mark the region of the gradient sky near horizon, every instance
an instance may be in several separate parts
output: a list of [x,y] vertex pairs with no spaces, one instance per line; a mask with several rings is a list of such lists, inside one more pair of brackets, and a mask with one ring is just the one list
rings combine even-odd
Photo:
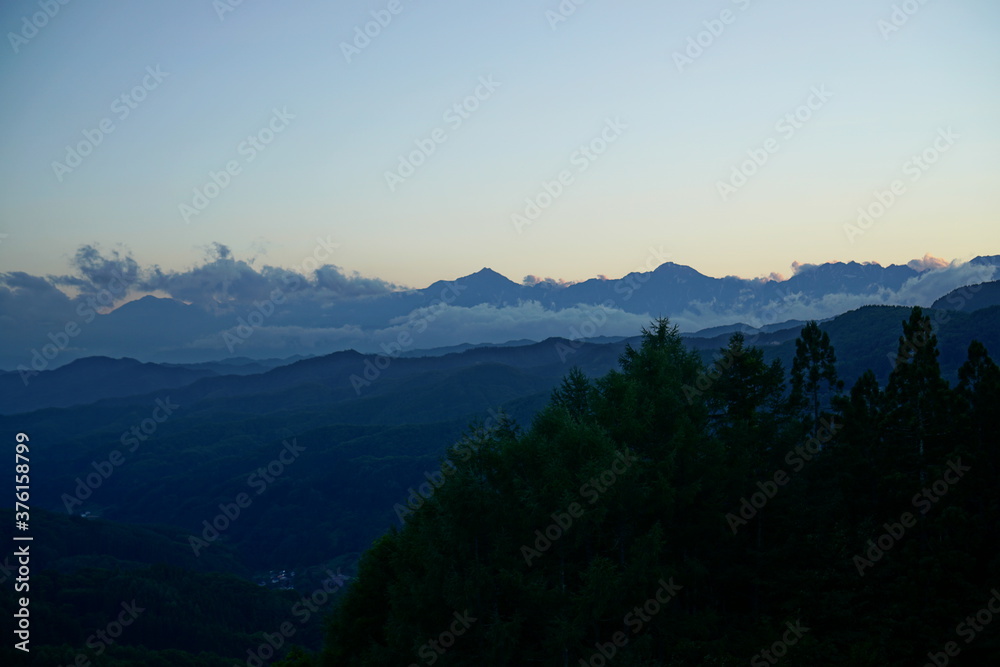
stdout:
[[[686,2],[589,0],[553,27],[547,12],[559,12],[560,0],[465,3],[398,0],[402,10],[348,63],[341,49],[389,0],[344,2],[247,0],[220,14],[233,0],[68,2],[26,41],[14,39],[41,3],[16,0],[0,8],[0,83],[6,93],[0,116],[0,270],[62,275],[79,245],[124,246],[140,264],[180,270],[201,262],[213,241],[258,264],[297,267],[323,236],[340,244],[329,263],[413,288],[490,267],[516,281],[529,274],[573,280],[645,270],[652,246],[709,276],[791,274],[790,264],[849,260],[903,263],[928,253],[951,260],[1000,253],[1000,162],[1000,6],[993,0],[926,1],[896,32],[882,34],[900,0],[848,0],[832,3],[768,0]],[[850,240],[843,228],[897,178],[907,189],[865,233]],[[565,169],[574,177],[554,203],[519,233],[510,219]],[[448,138],[393,192],[384,176],[439,127]],[[178,209],[232,160],[241,172],[188,224]],[[771,137],[779,149],[725,202],[716,186]],[[52,166],[107,118],[114,128],[74,170],[58,178]],[[609,118],[627,126],[605,152],[579,173],[575,151],[600,135]],[[267,125],[276,107],[295,116],[251,162],[239,146]],[[680,72],[673,58],[727,9],[732,19],[701,53]],[[903,164],[931,147],[943,127],[959,137],[915,182]],[[821,86],[833,94],[789,137],[775,126]],[[474,92],[483,76],[501,84],[456,128],[446,112]],[[142,82],[148,67],[170,73],[123,117],[114,100]]]

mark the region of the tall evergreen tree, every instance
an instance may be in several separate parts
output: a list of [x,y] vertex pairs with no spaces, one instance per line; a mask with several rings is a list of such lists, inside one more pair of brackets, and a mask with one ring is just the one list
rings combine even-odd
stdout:
[[554,405],[564,407],[576,421],[589,420],[593,415],[592,407],[594,387],[579,367],[574,366],[562,381],[559,387],[553,390],[550,402]]
[[893,456],[898,456],[905,468],[916,475],[907,482],[911,485],[925,482],[928,462],[943,462],[953,445],[952,422],[953,404],[947,381],[942,378],[938,360],[939,352],[930,317],[919,306],[912,309],[909,319],[903,322],[903,334],[899,339],[894,367],[890,375],[885,394],[887,405],[887,433],[895,438]]
[[803,410],[809,414],[810,432],[815,435],[818,431],[824,395],[832,392],[839,393],[843,388],[843,382],[838,379],[836,368],[836,356],[827,332],[821,330],[816,321],[810,321],[803,328],[795,342],[796,351],[791,370],[791,389],[789,402],[793,409]]
[[[814,327],[802,338],[793,386],[803,409],[790,416],[782,371],[738,335],[731,337],[715,368],[706,369],[666,320],[658,320],[621,356],[619,369],[593,381],[574,368],[524,433],[511,426],[476,430],[454,458],[456,469],[401,529],[373,546],[331,622],[323,665],[438,664],[442,665],[609,664],[631,666],[769,663],[764,654],[798,622],[808,629],[787,651],[786,663],[842,666],[918,664],[955,637],[955,620],[981,608],[1000,568],[1000,546],[993,530],[1000,520],[1000,492],[996,489],[1000,372],[980,345],[971,346],[954,392],[941,377],[930,321],[916,308],[904,325],[896,365],[884,392],[871,372],[865,373],[846,396],[827,397],[837,387],[832,344]],[[830,409],[842,426],[832,447],[809,450],[803,438]],[[1000,647],[987,631],[961,651],[970,664],[987,664]],[[441,654],[432,645],[460,612],[477,620]],[[667,602],[655,600],[656,590],[671,581],[683,587]],[[723,517],[739,511],[748,523],[734,535]],[[937,499],[926,513],[917,504],[929,492]]]

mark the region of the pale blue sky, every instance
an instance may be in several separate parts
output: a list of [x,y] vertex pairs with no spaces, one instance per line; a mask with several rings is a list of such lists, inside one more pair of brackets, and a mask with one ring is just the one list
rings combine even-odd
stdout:
[[[529,273],[579,281],[600,274],[619,277],[647,261],[650,245],[709,275],[786,273],[793,261],[869,260],[897,264],[930,253],[949,259],[999,253],[1000,7],[994,0],[929,0],[886,40],[878,27],[899,0],[687,2],[588,0],[554,30],[545,15],[559,0],[470,3],[399,0],[402,11],[348,64],[339,46],[390,2],[244,1],[220,20],[211,0],[69,2],[15,52],[10,37],[40,5],[19,0],[2,3],[0,80],[4,93],[0,129],[0,270],[64,274],[74,250],[85,243],[124,244],[141,264],[180,270],[199,262],[212,241],[229,245],[238,257],[292,267],[312,252],[319,235],[341,243],[332,264],[416,288],[488,266],[516,280]],[[518,234],[510,218],[565,168],[574,178],[551,207]],[[186,225],[178,208],[232,159],[242,170],[208,207]],[[722,202],[716,184],[772,136],[780,147],[737,193]],[[438,127],[448,137],[410,178],[390,192],[384,174]],[[849,240],[843,227],[897,178],[907,190],[865,234]],[[728,8],[734,18],[693,63],[679,73],[672,55]],[[115,129],[60,182],[51,166],[106,118]],[[903,170],[908,157],[932,147],[939,129],[951,127],[960,137],[916,183]],[[581,174],[572,161],[577,147],[599,136],[608,119],[619,118],[628,128]],[[774,125],[821,85],[834,94],[788,139]],[[251,163],[239,144],[269,124],[275,107],[296,116]],[[122,120],[111,104],[157,66],[169,74]],[[490,76],[501,85],[455,129],[443,115]]]

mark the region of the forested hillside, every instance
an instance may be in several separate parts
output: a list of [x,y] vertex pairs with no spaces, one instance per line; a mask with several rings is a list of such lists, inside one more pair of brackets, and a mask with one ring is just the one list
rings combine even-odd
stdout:
[[961,665],[995,664],[1000,642],[992,621],[1000,584],[1000,410],[1000,371],[981,344],[972,342],[953,386],[941,378],[937,341],[928,315],[916,307],[905,321],[895,350],[894,365],[884,387],[868,372],[846,390],[835,373],[836,350],[815,323],[803,328],[790,366],[768,362],[737,332],[708,368],[664,319],[656,322],[620,357],[620,368],[596,380],[572,371],[537,418],[523,431],[511,422],[473,431],[452,451],[433,497],[405,508],[406,524],[377,541],[361,560],[359,575],[331,620],[323,653],[315,659],[322,665],[771,665],[941,665],[958,655]]
[[[348,578],[339,568],[331,572],[300,573],[301,591],[279,590],[249,580],[250,574],[225,544],[196,557],[185,536],[175,529],[133,526],[33,510],[35,532],[30,547],[30,572],[15,592],[13,584],[20,577],[18,557],[9,554],[0,561],[0,613],[12,619],[19,596],[30,595],[30,626],[33,630],[29,661],[7,641],[0,650],[0,664],[60,665],[118,667],[230,667],[268,649],[268,637],[280,641],[282,653],[292,645],[318,648],[322,635],[322,619]],[[3,508],[0,519],[12,525],[14,511]],[[311,610],[303,600],[311,602],[318,590],[323,596]],[[286,637],[279,633],[284,623],[291,632]]]
[[[997,371],[984,352],[1000,346],[997,306],[966,312],[867,306],[819,325],[702,339],[682,338],[664,321],[637,338],[602,344],[557,339],[510,348],[479,348],[433,358],[396,359],[358,393],[349,379],[379,359],[347,352],[303,361],[254,376],[201,378],[186,386],[0,417],[0,426],[32,434],[36,534],[33,590],[39,625],[38,654],[64,665],[80,653],[108,664],[197,664],[194,653],[168,654],[170,646],[199,647],[205,666],[241,660],[292,615],[293,604],[338,573],[354,583],[360,554],[373,544],[323,649],[333,664],[427,664],[438,636],[467,611],[476,619],[440,664],[579,664],[611,641],[620,664],[701,664],[699,656],[742,665],[777,641],[798,618],[809,630],[783,660],[795,664],[904,664],[956,635],[958,609],[994,590],[995,512]],[[86,643],[134,590],[153,603],[137,624],[98,657]],[[271,658],[283,657],[290,644],[321,650],[321,619],[341,596],[340,588]],[[671,602],[648,621],[626,614],[658,593]],[[967,655],[996,649],[988,629],[962,652]],[[256,585],[282,569],[296,572],[276,590]],[[221,514],[242,492],[251,499],[234,519]],[[881,538],[887,554],[867,550]],[[0,607],[14,607],[7,588]]]

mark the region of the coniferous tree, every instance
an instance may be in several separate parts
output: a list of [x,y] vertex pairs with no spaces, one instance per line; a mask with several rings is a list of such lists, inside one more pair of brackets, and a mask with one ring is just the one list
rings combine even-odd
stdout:
[[718,359],[710,370],[713,382],[706,398],[716,433],[732,456],[756,476],[763,474],[765,468],[773,464],[769,459],[777,436],[777,410],[783,396],[784,373],[780,361],[776,360],[769,365],[764,360],[762,349],[754,347],[746,347],[744,335],[738,332],[730,336],[729,345],[719,351]]
[[823,395],[832,391],[838,393],[843,389],[843,382],[838,379],[836,368],[836,356],[827,332],[821,330],[815,321],[811,321],[804,326],[795,342],[796,352],[791,371],[791,389],[789,402],[793,409],[802,410],[809,415],[810,433],[816,434],[819,428]]
[[952,429],[952,398],[947,382],[942,378],[938,358],[937,340],[930,319],[920,307],[913,307],[908,321],[903,321],[903,335],[899,338],[898,349],[885,393],[887,412],[886,432],[889,437],[893,456],[899,458],[901,475],[913,474],[909,479],[900,479],[900,492],[904,497],[920,488],[915,485],[927,482],[927,465],[934,463],[943,463],[954,441]]
[[562,381],[559,387],[553,390],[550,402],[554,405],[564,407],[576,421],[589,420],[592,416],[592,404],[594,388],[590,381],[579,367],[574,366]]
[[977,517],[977,521],[969,527],[969,541],[973,543],[972,549],[982,558],[991,564],[988,569],[995,572],[1000,571],[1000,537],[994,527],[1000,524],[1000,498],[996,492],[997,482],[1000,478],[1000,368],[990,357],[985,347],[977,340],[969,345],[967,360],[959,370],[958,398],[960,405],[960,421],[964,426],[962,441],[965,446],[961,452],[965,457],[965,462],[973,469],[963,484],[968,486],[971,509]]
[[[524,433],[507,423],[496,429],[478,429],[455,450],[455,470],[399,532],[374,546],[332,620],[323,664],[563,665],[612,663],[624,666],[762,664],[760,649],[771,647],[797,618],[809,629],[783,660],[785,664],[914,665],[955,637],[955,620],[981,607],[1000,567],[995,526],[1000,520],[1000,494],[996,488],[1000,372],[980,345],[972,345],[955,391],[942,379],[929,320],[916,308],[903,328],[896,366],[884,391],[871,372],[863,374],[847,396],[828,396],[837,386],[832,345],[812,326],[803,339],[792,391],[800,398],[784,400],[782,367],[765,363],[763,353],[734,335],[714,368],[706,369],[666,320],[658,320],[621,356],[619,369],[593,381],[574,368]],[[632,633],[628,615],[666,579],[682,585],[680,593]],[[440,656],[427,645],[463,609],[478,620]],[[833,441],[803,461],[803,441],[829,411],[840,427]],[[1000,648],[987,632],[962,654],[979,665]],[[748,526],[733,535],[723,518],[753,494]],[[959,459],[973,470],[942,487],[950,463]],[[936,495],[930,512],[918,509],[928,490]],[[918,517],[902,531],[904,511]],[[858,555],[872,561],[858,571]],[[625,645],[611,643],[622,632]]]

